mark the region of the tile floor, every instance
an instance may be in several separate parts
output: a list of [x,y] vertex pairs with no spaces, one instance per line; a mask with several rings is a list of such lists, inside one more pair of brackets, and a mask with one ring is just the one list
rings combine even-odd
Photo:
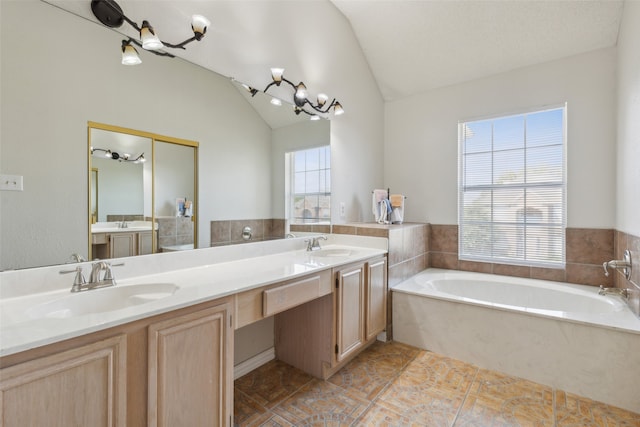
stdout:
[[593,426],[629,426],[640,427],[640,415],[522,379],[487,370],[437,354],[397,343],[384,343],[376,342],[327,381],[318,380],[280,361],[272,361],[235,381],[235,425],[240,426],[468,426],[476,427],[497,426],[572,426],[576,427]]

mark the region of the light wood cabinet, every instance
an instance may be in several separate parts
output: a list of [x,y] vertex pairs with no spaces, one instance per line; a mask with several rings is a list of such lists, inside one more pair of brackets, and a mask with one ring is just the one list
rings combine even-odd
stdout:
[[137,250],[137,233],[120,232],[122,233],[112,233],[109,238],[110,258],[115,258],[126,257],[136,255]]
[[364,263],[339,270],[335,273],[336,277],[335,316],[336,314],[336,342],[335,347],[336,361],[341,362],[365,343],[365,321],[364,317],[365,313],[365,264]]
[[377,335],[386,328],[386,316],[387,270],[386,257],[382,256],[363,262],[352,264],[333,270],[334,292],[330,295],[315,299],[305,304],[277,314],[275,318],[275,349],[277,358],[319,378],[326,379],[336,372],[362,350],[375,341]]
[[226,297],[128,323],[71,339],[0,358],[0,427],[25,426],[109,426],[231,426],[233,421],[233,328],[231,324],[233,312],[232,297]]
[[153,242],[152,231],[148,231],[146,232],[141,232],[137,233],[137,255],[144,255],[151,254],[156,252]]
[[231,304],[224,304],[219,306],[152,324],[149,328],[149,355],[148,426],[230,426],[232,421],[233,371],[232,339],[233,335],[230,322]]
[[283,311],[328,294],[332,294],[331,270],[326,270],[306,276],[242,292],[235,296],[235,310],[237,317],[235,328],[237,329]]
[[367,341],[373,339],[381,332],[385,330],[387,318],[387,262],[385,256],[372,260],[367,263],[366,296],[366,305],[365,338]]
[[150,254],[157,252],[157,242],[154,242],[152,231],[130,231],[132,232],[104,233],[92,233],[92,253],[95,258],[99,259],[116,258]]
[[127,356],[126,335],[119,335],[114,337],[48,356],[35,359],[0,370],[0,413],[2,417],[0,424],[5,427],[38,426],[126,426],[126,378]]

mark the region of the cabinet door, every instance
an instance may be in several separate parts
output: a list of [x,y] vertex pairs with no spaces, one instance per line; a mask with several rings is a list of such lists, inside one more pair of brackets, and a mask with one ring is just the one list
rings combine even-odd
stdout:
[[153,246],[152,232],[138,232],[138,248],[137,255],[143,255],[150,254],[154,253]]
[[128,233],[124,232],[122,233],[112,233],[110,236],[110,257],[113,258],[127,257],[131,256],[136,255],[136,248],[137,244],[136,237],[136,233]]
[[126,335],[120,335],[109,339],[76,348],[71,350],[23,363],[0,370],[0,425],[5,427],[38,426],[56,427],[79,426],[126,426]]
[[340,362],[364,344],[364,279],[364,263],[359,265],[346,268],[337,272],[336,283],[336,361]]
[[230,324],[231,316],[231,304],[227,303],[197,312],[152,324],[149,328],[149,355],[148,426],[230,426],[232,422],[233,382],[233,331]]
[[373,338],[379,333],[383,331],[386,327],[387,297],[387,273],[386,259],[385,257],[367,262],[367,282],[366,329],[366,339],[367,341]]

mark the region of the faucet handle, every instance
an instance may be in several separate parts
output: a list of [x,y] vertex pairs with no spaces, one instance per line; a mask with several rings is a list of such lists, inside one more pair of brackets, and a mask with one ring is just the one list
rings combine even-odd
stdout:
[[63,270],[59,272],[59,274],[63,274],[76,273],[71,291],[76,292],[80,290],[82,286],[86,284],[86,281],[84,277],[82,267],[78,265],[75,269],[71,270]]
[[115,277],[113,275],[112,271],[112,267],[117,267],[126,265],[124,264],[126,263],[111,264],[107,262],[106,261],[104,266],[105,270],[105,273],[103,279],[103,281],[111,281],[112,285],[116,285]]
[[608,264],[605,260],[605,262],[603,262],[603,266],[604,272],[605,277],[608,277],[609,276],[608,267],[607,269],[608,265]]

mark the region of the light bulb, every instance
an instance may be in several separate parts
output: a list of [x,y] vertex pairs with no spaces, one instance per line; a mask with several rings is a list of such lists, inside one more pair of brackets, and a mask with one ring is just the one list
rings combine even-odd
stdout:
[[310,115],[310,120],[315,121],[320,120],[320,116],[316,115],[312,115],[311,117]]
[[296,88],[296,90],[295,97],[301,100],[306,99],[307,97],[307,89],[303,82],[300,82]]
[[122,46],[122,65],[137,65],[142,62],[138,54],[137,50],[133,47],[129,41],[124,41],[123,39]]
[[318,93],[317,100],[318,106],[323,107],[327,100],[328,100],[328,96],[326,94],[322,93],[320,93],[319,95]]
[[340,103],[336,101],[334,105],[334,115],[338,116],[344,114],[344,110]]
[[271,72],[273,81],[278,85],[281,83],[283,75],[284,69],[285,68],[271,68]]
[[277,98],[272,98],[270,102],[272,104],[276,106],[281,106],[282,104],[281,100]]
[[207,18],[201,15],[192,15],[192,29],[194,32],[195,36],[198,41],[203,37],[211,23]]
[[160,40],[155,34],[152,26],[145,20],[142,25],[140,32],[140,36],[142,41],[142,47],[147,50],[155,50],[160,49],[164,46]]

